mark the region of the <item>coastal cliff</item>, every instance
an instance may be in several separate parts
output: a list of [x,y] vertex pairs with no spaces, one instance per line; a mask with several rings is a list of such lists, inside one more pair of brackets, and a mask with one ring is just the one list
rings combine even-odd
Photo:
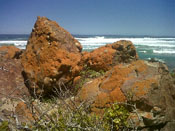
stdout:
[[[42,99],[54,97],[56,101],[61,101],[70,106],[76,105],[76,108],[81,106],[83,101],[90,111],[89,112],[101,117],[105,114],[105,110],[115,104],[123,106],[128,112],[126,119],[123,123],[119,121],[114,129],[121,130],[127,127],[130,130],[150,130],[173,131],[175,128],[175,85],[173,75],[170,74],[166,65],[160,62],[152,62],[141,60],[139,58],[135,48],[131,41],[122,40],[114,43],[105,45],[90,52],[82,52],[82,46],[71,34],[61,27],[54,21],[52,21],[45,17],[38,17],[28,41],[26,50],[22,51],[14,47],[0,47],[0,89],[2,93],[0,95],[1,107],[0,122],[12,120],[6,116],[8,113],[15,114],[15,118],[19,121],[13,121],[11,125],[9,124],[8,128],[15,128],[11,126],[15,124],[22,128],[20,123],[24,122],[30,125],[41,118],[42,110],[46,110],[48,106],[53,107],[48,109],[46,114],[48,121],[54,121],[48,116],[62,107],[57,107],[61,103],[59,102],[54,107],[49,103],[45,104]],[[56,113],[58,116],[65,113]],[[9,105],[7,102],[8,97],[8,101],[12,101]],[[34,109],[36,113],[32,113]],[[127,126],[124,123],[127,122]]]

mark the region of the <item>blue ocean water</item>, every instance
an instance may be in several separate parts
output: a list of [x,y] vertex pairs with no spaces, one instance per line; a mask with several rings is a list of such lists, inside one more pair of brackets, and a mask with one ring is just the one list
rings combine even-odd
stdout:
[[[170,70],[173,70],[171,69],[175,68],[175,37],[159,37],[131,36],[123,36],[117,35],[119,36],[113,35],[74,35],[75,38],[82,44],[83,48],[83,50],[90,51],[104,45],[108,44],[121,40],[128,40],[132,41],[135,46],[137,51],[140,58],[141,59],[149,60],[149,59],[153,58],[167,64]],[[15,35],[11,34],[13,35],[0,35],[0,46],[5,45],[14,45],[19,48],[21,49],[25,49],[29,35]]]

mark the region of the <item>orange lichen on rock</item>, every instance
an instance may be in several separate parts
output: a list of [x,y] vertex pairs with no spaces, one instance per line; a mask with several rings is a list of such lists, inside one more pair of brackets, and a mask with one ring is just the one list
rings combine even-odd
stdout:
[[101,92],[96,96],[95,101],[93,105],[95,108],[105,108],[105,107],[109,106],[109,104],[113,102],[110,101],[110,97],[108,93]]
[[125,102],[126,100],[125,96],[124,95],[121,91],[120,88],[116,88],[112,91],[108,92],[100,91],[97,95],[94,100],[94,103],[92,105],[92,111],[97,112],[95,113],[100,113],[95,111],[99,111],[101,111],[97,109],[99,108],[100,109],[104,109],[111,106],[111,104],[115,103],[116,102]]
[[27,48],[22,56],[22,64],[24,69],[25,79],[28,79],[27,84],[30,90],[31,89],[36,89],[36,94],[40,94],[41,92],[44,94],[49,94],[53,88],[61,88],[61,85],[65,84],[72,80],[73,80],[73,78],[77,76],[80,71],[79,62],[80,64],[81,56],[81,52],[82,48],[80,43],[75,39],[74,40],[73,36],[61,27],[55,22],[50,20],[45,17],[38,17],[27,44]]
[[125,102],[126,101],[126,97],[125,96],[121,90],[120,88],[115,88],[114,90],[110,92],[110,99],[112,102],[113,103],[117,102],[115,101],[120,102]]
[[82,61],[83,65],[85,63],[92,69],[97,71],[102,70],[106,71],[109,70],[116,65],[122,63],[129,63],[138,59],[138,54],[137,56],[136,50],[134,46],[131,41],[120,40],[122,41],[118,41],[112,44],[107,44],[107,45],[96,49],[91,52],[87,52],[83,54]]
[[105,77],[104,77],[102,82],[100,88],[107,91],[111,91],[118,87],[122,87],[121,86],[127,77],[129,73],[131,70],[131,68],[123,68],[125,67],[121,64],[117,66],[116,66],[110,71],[105,74]]
[[110,106],[108,105],[117,102],[125,102],[129,100],[128,95],[131,94],[130,98],[132,98],[132,100],[137,100],[148,95],[153,86],[158,86],[160,76],[159,78],[158,75],[159,75],[158,70],[159,65],[158,63],[156,64],[148,63],[142,60],[138,60],[127,64],[125,63],[117,65],[114,67],[103,76],[101,78],[97,78],[88,83],[85,84],[79,92],[78,95],[79,97],[80,95],[83,100],[86,100],[91,97],[93,102],[92,107],[94,112],[99,111],[104,108]]
[[28,121],[33,121],[34,119],[34,117],[31,112],[28,108],[26,104],[23,102],[19,102],[16,107],[15,109],[15,113],[18,115],[18,119],[21,119],[19,120],[25,122]]
[[107,71],[105,70],[109,70],[111,65],[112,65],[113,61],[113,58],[116,51],[110,47],[102,46],[104,47],[101,47],[89,53],[84,54],[82,58],[82,62],[87,64],[88,66],[97,71],[102,70]]
[[4,56],[2,57],[9,59],[15,58],[14,57],[17,52],[20,52],[20,49],[14,46],[4,46],[0,47],[0,56]]
[[99,89],[99,85],[101,81],[100,79],[95,79],[92,81],[90,81],[85,84],[84,83],[83,89],[82,87],[78,94],[78,99],[79,97],[82,101],[85,100],[90,100],[90,101],[94,99],[94,97],[95,97],[99,94],[100,90]]
[[129,67],[135,68],[136,71],[140,73],[143,72],[141,73],[146,73],[148,65],[146,64],[145,63],[143,60],[139,60],[136,62],[131,63],[131,65]]
[[140,97],[138,96],[143,96],[148,93],[149,89],[151,88],[152,84],[157,84],[158,80],[157,82],[155,78],[151,78],[149,79],[148,79],[140,81],[136,81],[131,88],[131,89],[134,94],[134,96]]

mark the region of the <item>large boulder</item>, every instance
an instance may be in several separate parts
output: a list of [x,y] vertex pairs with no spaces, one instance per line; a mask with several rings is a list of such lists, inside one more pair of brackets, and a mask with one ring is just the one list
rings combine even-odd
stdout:
[[80,69],[79,69],[78,65],[80,61],[81,57],[81,53],[80,53],[82,49],[81,44],[75,39],[74,39],[72,35],[61,27],[54,21],[50,20],[45,17],[38,17],[31,34],[27,44],[26,50],[23,55],[22,58],[22,63],[24,70],[24,76],[27,81],[28,81],[27,85],[32,92],[35,90],[35,93],[38,94],[42,93],[43,94],[47,94],[55,88],[61,88],[61,86],[66,84],[70,81],[78,74]]
[[82,101],[91,101],[91,107],[92,111],[98,114],[102,114],[105,108],[110,106],[111,104],[116,102],[121,103],[128,103],[134,106],[129,108],[137,107],[130,113],[130,119],[135,126],[141,129],[146,128],[154,128],[158,129],[161,128],[168,129],[174,126],[175,114],[175,87],[173,84],[172,78],[169,73],[167,68],[164,64],[157,62],[153,62],[155,63],[140,60],[132,62],[131,64],[120,64],[114,67],[103,76],[95,79],[84,84],[80,91],[78,93],[77,97],[77,101],[81,102]]
[[131,41],[121,40],[112,44],[108,44],[99,48],[96,49],[91,52],[84,52],[83,55],[82,59],[82,63],[85,64],[92,69],[97,71],[102,70],[106,71],[111,69],[114,66],[121,63],[129,63],[138,59],[138,54],[137,56],[136,50],[132,42]]

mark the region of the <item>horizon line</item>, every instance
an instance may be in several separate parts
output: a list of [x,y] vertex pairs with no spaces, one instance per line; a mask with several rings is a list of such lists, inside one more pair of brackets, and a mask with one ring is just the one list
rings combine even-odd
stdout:
[[[76,34],[72,33],[70,34],[73,35],[77,35],[92,36],[122,36],[137,37],[173,37],[174,39],[175,36],[167,35],[148,35],[144,34],[146,35],[131,34],[80,34],[74,33]],[[29,35],[32,33],[23,33],[25,34],[19,33],[20,34],[16,33],[3,33],[5,34],[0,34],[1,35]]]

